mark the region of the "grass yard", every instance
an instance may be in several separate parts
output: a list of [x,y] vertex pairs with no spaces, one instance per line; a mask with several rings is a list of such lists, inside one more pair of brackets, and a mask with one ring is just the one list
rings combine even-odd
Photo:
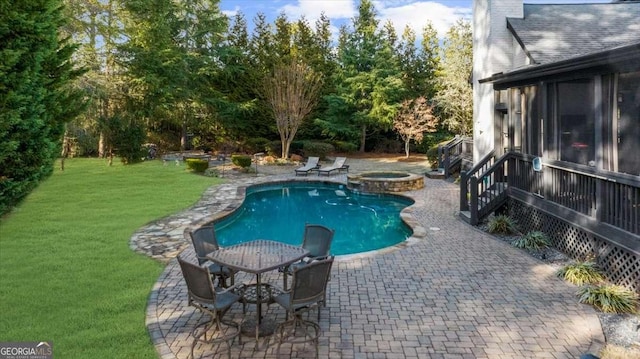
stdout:
[[53,175],[28,196],[11,214],[0,219],[0,341],[53,341],[54,356],[58,358],[158,358],[144,324],[147,298],[154,283],[163,269],[163,265],[129,249],[129,239],[134,231],[150,221],[176,212],[193,204],[207,187],[219,183],[219,179],[194,175],[175,165],[163,166],[161,161],[152,161],[126,167],[116,161],[110,168],[103,159],[68,159],[63,172],[57,167]]

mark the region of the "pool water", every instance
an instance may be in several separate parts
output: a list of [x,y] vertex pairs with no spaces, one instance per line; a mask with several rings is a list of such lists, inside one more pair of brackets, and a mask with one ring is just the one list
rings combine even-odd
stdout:
[[302,244],[305,223],[320,224],[335,230],[330,253],[336,255],[351,254],[384,248],[402,242],[412,234],[411,230],[400,218],[400,211],[414,202],[410,198],[385,194],[368,194],[352,192],[342,185],[310,182],[289,182],[280,184],[259,185],[248,188],[244,202],[241,207],[231,215],[214,223],[220,246],[226,246],[257,239],[269,239],[295,245]]

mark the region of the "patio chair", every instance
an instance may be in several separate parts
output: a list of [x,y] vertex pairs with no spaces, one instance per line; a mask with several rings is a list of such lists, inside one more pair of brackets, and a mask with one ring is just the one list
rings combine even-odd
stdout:
[[[204,226],[199,228],[194,231],[189,232],[190,237],[197,257],[198,262],[201,266],[209,261],[206,256],[210,253],[219,249],[214,227],[212,226]],[[230,287],[227,284],[227,279],[230,279],[230,286],[233,286],[235,282],[235,272],[229,268],[221,266],[215,263],[209,263],[208,266],[210,273],[218,279],[218,285],[224,287]]]
[[345,165],[346,159],[346,157],[336,157],[333,164],[328,166],[322,167],[321,166],[318,170],[317,168],[318,174],[319,175],[325,175],[329,176],[333,171],[337,171],[340,172],[344,170],[344,171],[348,172],[349,166]]
[[[194,349],[197,343],[201,342],[209,344],[226,343],[228,347],[228,358],[231,358],[231,346],[234,339],[238,337],[240,344],[242,344],[241,334],[241,323],[237,323],[233,321],[228,321],[223,319],[224,315],[232,305],[241,300],[241,296],[233,292],[235,287],[225,289],[215,288],[208,268],[199,266],[188,262],[178,256],[178,261],[188,289],[188,304],[196,308],[203,314],[209,316],[209,320],[199,324],[194,327],[191,334],[194,338],[191,347],[191,357],[194,358]],[[214,330],[208,340],[207,333],[213,328]]]
[[[320,318],[320,308],[319,304],[325,299],[326,290],[334,258],[330,257],[323,260],[315,261],[305,266],[295,268],[293,272],[292,285],[290,290],[274,297],[274,301],[286,310],[286,316],[285,321],[279,324],[276,329],[274,338],[278,341],[277,352],[279,358],[281,344],[288,338],[292,338],[291,343],[294,344],[300,343],[313,342],[315,346],[315,355],[318,359],[318,340],[320,333],[320,327],[318,323],[308,320],[303,320],[302,315],[315,308],[318,310],[318,322]],[[299,336],[295,335],[300,331],[303,335]]]
[[320,167],[319,163],[319,157],[309,157],[307,160],[306,164],[302,167],[295,169],[295,173],[297,177],[299,175],[303,175],[305,176],[309,174],[309,172],[316,170]]
[[279,269],[279,271],[283,273],[283,288],[287,291],[287,277],[292,274],[294,269],[300,267],[304,266],[316,260],[326,259],[329,255],[332,241],[335,232],[334,230],[324,226],[316,224],[305,224],[305,228],[302,245],[300,245],[311,253],[300,261]]

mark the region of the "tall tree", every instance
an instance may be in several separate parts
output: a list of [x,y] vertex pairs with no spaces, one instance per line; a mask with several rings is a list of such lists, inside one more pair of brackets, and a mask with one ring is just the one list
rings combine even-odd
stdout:
[[141,110],[137,115],[150,122],[169,117],[173,123],[181,127],[181,149],[187,148],[187,135],[189,128],[209,115],[204,109],[203,103],[218,95],[207,86],[208,77],[218,65],[217,59],[224,33],[227,27],[227,19],[220,11],[217,0],[139,0],[125,2],[130,15],[128,26],[129,41],[123,47],[123,60],[128,66],[129,73],[135,86],[137,107]]
[[81,94],[72,88],[71,83],[82,72],[75,69],[71,60],[74,48],[66,38],[61,37],[59,32],[64,24],[60,0],[55,0],[5,2],[0,13],[0,45],[0,113],[0,214],[6,212],[28,194],[42,180],[52,173],[54,160],[58,156],[65,123],[79,114],[83,108]]
[[354,18],[352,23],[353,31],[341,30],[338,53],[341,72],[337,75],[340,79],[335,94],[327,96],[328,103],[326,129],[343,129],[343,133],[353,133],[356,126],[359,133],[360,151],[364,153],[366,140],[368,133],[390,128],[399,103],[403,96],[404,91],[398,68],[395,64],[393,57],[393,49],[391,37],[386,42],[378,28],[378,22],[373,4],[370,0],[361,0],[358,16]]
[[425,132],[435,132],[437,129],[437,119],[433,113],[433,108],[424,96],[413,100],[407,100],[403,101],[402,106],[394,121],[394,129],[398,132],[404,143],[406,158],[409,158],[410,152],[410,142],[414,141],[418,142],[422,141]]
[[287,63],[283,62],[276,66],[272,76],[266,79],[264,87],[265,96],[272,109],[282,144],[282,159],[288,158],[290,145],[294,138],[299,127],[304,119],[313,109],[317,102],[322,83],[322,78],[304,63],[293,60]]
[[[88,110],[74,122],[75,132],[84,131],[89,137],[98,136],[97,150],[100,157],[105,156],[105,139],[103,131],[116,108],[123,106],[123,95],[121,91],[124,86],[124,80],[122,76],[122,69],[116,64],[116,44],[121,41],[124,35],[121,19],[121,7],[117,0],[64,0],[66,14],[70,22],[66,28],[68,35],[80,46],[75,56],[78,63],[82,64],[88,70],[77,82],[77,86],[84,92],[88,105]],[[86,152],[91,148],[84,148]],[[86,143],[84,147],[90,146]]]
[[469,135],[472,130],[472,87],[471,83],[472,61],[472,36],[470,23],[459,19],[450,29],[444,41],[442,62],[443,72],[439,82],[439,90],[434,99],[441,111],[443,123],[453,133],[464,135]]

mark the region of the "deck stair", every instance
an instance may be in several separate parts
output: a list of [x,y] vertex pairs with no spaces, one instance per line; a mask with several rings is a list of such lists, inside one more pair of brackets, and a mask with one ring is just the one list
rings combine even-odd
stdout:
[[507,197],[509,187],[505,175],[506,156],[497,159],[493,152],[491,152],[470,170],[461,174],[460,218],[475,226],[481,221],[503,205],[507,201]]

